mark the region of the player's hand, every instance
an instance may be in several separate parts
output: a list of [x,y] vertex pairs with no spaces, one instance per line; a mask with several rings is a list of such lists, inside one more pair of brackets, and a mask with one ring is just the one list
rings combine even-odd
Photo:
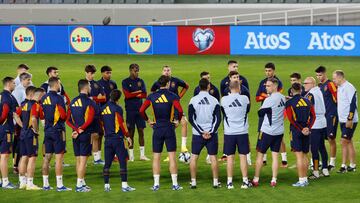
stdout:
[[176,129],[179,125],[179,121],[178,120],[174,120],[173,122],[175,126]]
[[287,101],[288,100],[292,98],[291,96],[287,96],[285,97]]
[[130,137],[126,137],[126,139],[128,143],[128,147],[132,147],[132,143],[133,145],[132,140]]
[[351,120],[347,120],[346,124],[346,128],[352,128],[353,126],[353,121]]
[[80,134],[84,132],[84,130],[80,128],[78,130],[78,134]]
[[31,128],[36,137],[39,136],[39,133],[33,128]]
[[307,136],[311,133],[310,132],[309,128],[303,128],[302,133],[303,135]]
[[73,131],[72,134],[72,138],[75,139],[77,138],[79,134],[77,133],[79,132]]
[[153,127],[155,123],[156,122],[154,122],[149,119],[147,122],[152,129]]
[[210,139],[211,137],[210,133],[208,132],[203,132],[202,137],[205,139]]

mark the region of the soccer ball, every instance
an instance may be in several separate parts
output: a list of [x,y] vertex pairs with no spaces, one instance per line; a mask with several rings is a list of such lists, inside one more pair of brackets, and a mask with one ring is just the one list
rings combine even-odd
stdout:
[[189,152],[181,152],[179,155],[179,161],[187,164],[190,163],[190,159],[191,155]]

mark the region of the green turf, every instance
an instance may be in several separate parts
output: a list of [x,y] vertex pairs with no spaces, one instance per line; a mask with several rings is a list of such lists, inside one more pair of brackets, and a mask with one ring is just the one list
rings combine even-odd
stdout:
[[[210,166],[205,164],[205,150],[199,159],[198,176],[198,189],[194,190],[188,189],[188,183],[190,178],[188,166],[179,162],[179,183],[184,186],[184,191],[176,192],[170,190],[171,182],[166,163],[162,163],[161,182],[161,190],[155,193],[149,190],[153,183],[152,177],[151,162],[138,162],[139,153],[137,140],[135,146],[135,155],[136,161],[128,165],[129,184],[138,190],[132,193],[121,193],[120,186],[119,168],[117,164],[112,166],[111,185],[113,190],[109,193],[103,193],[102,167],[88,163],[86,180],[88,185],[92,187],[92,192],[85,194],[78,194],[73,191],[65,193],[49,192],[8,191],[0,190],[0,202],[75,202],[108,202],[112,201],[125,202],[236,202],[244,201],[267,202],[333,202],[360,202],[359,188],[360,184],[359,172],[340,175],[332,172],[330,178],[325,178],[312,182],[310,186],[302,189],[292,188],[291,184],[297,181],[296,169],[279,169],[278,187],[274,189],[268,185],[271,178],[271,166],[263,167],[259,189],[240,190],[240,180],[239,159],[236,160],[236,168],[234,180],[235,190],[229,191],[224,187],[217,190],[211,189],[212,182]],[[263,67],[266,62],[271,61],[276,64],[277,74],[282,80],[286,91],[289,86],[289,74],[295,71],[299,72],[304,76],[314,76],[314,69],[319,65],[324,65],[329,68],[329,73],[340,68],[344,70],[348,80],[354,84],[356,88],[360,89],[358,65],[360,62],[360,58],[340,57],[281,57],[259,56],[255,57],[237,56],[128,56],[106,55],[0,55],[0,78],[7,76],[16,76],[16,66],[21,63],[27,63],[31,68],[35,85],[39,85],[46,80],[45,70],[46,66],[56,66],[60,68],[61,79],[71,98],[77,96],[77,80],[84,77],[84,65],[93,63],[99,70],[102,65],[110,65],[113,69],[113,78],[121,88],[121,80],[128,76],[128,67],[130,63],[137,63],[141,66],[140,77],[144,79],[148,90],[153,82],[158,78],[161,72],[161,67],[166,64],[173,67],[173,75],[181,78],[189,83],[190,89],[181,102],[186,112],[188,103],[199,78],[199,73],[204,70],[211,72],[212,82],[219,87],[221,79],[227,74],[226,62],[230,59],[238,60],[241,74],[247,77],[250,84],[253,105],[249,116],[252,157],[253,163],[255,158],[255,152],[257,120],[257,110],[260,104],[255,104],[254,97],[259,81],[264,78]],[[74,188],[76,180],[73,151],[70,137],[68,133],[68,152],[65,156],[66,163],[73,165],[64,169],[64,185]],[[151,129],[147,128],[145,132],[146,138],[146,154],[151,158]],[[42,178],[40,168],[42,156],[38,160],[35,178],[35,184],[42,186]],[[287,131],[285,137],[288,152],[289,166],[294,165],[294,157],[289,150],[289,137]],[[226,182],[226,166],[220,164],[220,179],[224,186]],[[52,166],[50,174],[50,185],[55,186],[54,167]],[[354,140],[357,150],[360,151],[358,131],[357,130]],[[219,131],[220,143],[219,152],[222,153],[222,126]],[[10,174],[10,180],[15,183],[19,180],[16,175]],[[338,151],[337,166],[340,166],[340,146],[338,142]],[[189,127],[188,149],[191,145],[191,128]],[[250,167],[249,172],[251,178],[253,176],[254,168]],[[179,128],[177,131],[178,143],[180,143]],[[96,78],[100,78],[99,72]]]

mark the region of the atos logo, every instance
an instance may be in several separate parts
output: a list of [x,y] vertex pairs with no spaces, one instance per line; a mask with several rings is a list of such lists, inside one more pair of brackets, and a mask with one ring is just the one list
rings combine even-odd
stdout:
[[348,51],[354,49],[356,45],[354,40],[356,35],[352,32],[348,32],[342,35],[337,34],[335,35],[329,35],[326,31],[321,34],[317,32],[311,32],[311,38],[309,44],[307,48],[309,50],[315,50],[313,49],[320,50],[344,50]]
[[269,49],[273,50],[276,49],[280,49],[285,50],[289,48],[291,44],[289,40],[291,35],[287,32],[282,32],[277,35],[275,34],[264,34],[262,31],[257,34],[253,32],[248,32],[247,35],[248,35],[245,46],[243,47],[246,49],[260,49],[264,50]]
[[151,46],[152,42],[151,34],[146,29],[142,28],[136,28],[132,30],[129,35],[128,38],[129,45],[132,50],[137,53],[143,53],[148,51]]
[[93,42],[93,38],[92,34],[87,28],[83,27],[77,27],[71,32],[70,37],[70,43],[73,49],[78,52],[87,52],[92,46]]
[[31,30],[27,27],[18,27],[13,34],[12,38],[13,44],[16,49],[21,52],[27,52],[31,50],[34,47],[35,43],[35,36],[32,30]]
[[209,28],[207,28],[204,30],[200,28],[195,28],[197,29],[193,32],[192,39],[193,37],[193,42],[198,49],[199,49],[198,53],[204,52],[205,51],[211,48],[214,43],[215,39],[215,33],[213,29]]

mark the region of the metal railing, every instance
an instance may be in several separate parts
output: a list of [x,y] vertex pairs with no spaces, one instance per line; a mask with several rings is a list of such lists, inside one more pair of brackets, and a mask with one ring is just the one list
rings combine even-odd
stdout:
[[[229,15],[209,17],[195,18],[184,19],[163,21],[157,22],[148,22],[149,25],[209,25],[230,25],[249,24],[253,25],[255,24],[262,25],[268,21],[279,21],[283,20],[283,25],[288,25],[289,20],[301,18],[309,18],[308,24],[314,25],[314,17],[325,16],[334,16],[336,21],[336,25],[340,25],[340,15],[347,14],[360,14],[360,5],[352,6],[338,6],[334,6],[324,7],[325,6],[318,7],[299,9],[284,10],[278,11],[264,12],[254,13],[235,15]],[[242,20],[238,20],[244,18],[250,18],[254,16],[254,19]],[[274,15],[279,15],[279,17],[274,17]],[[295,14],[293,13],[303,13],[301,14]],[[221,20],[223,22],[217,22]]]

